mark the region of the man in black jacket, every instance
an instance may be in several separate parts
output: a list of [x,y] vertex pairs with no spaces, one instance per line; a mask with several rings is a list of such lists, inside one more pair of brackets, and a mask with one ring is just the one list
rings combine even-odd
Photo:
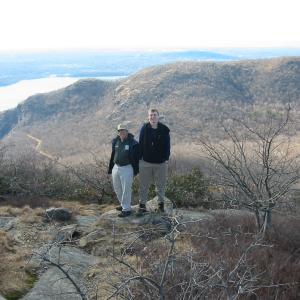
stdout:
[[128,217],[131,213],[131,203],[132,189],[133,177],[139,173],[139,145],[132,134],[128,132],[127,125],[119,124],[117,128],[118,132],[118,136],[112,141],[112,151],[109,166],[108,174],[112,174],[112,178],[114,190],[120,203],[120,206],[116,208],[118,210],[122,212],[117,216],[122,217]]
[[148,113],[148,118],[149,122],[144,124],[140,132],[139,142],[140,146],[140,195],[139,214],[146,212],[146,204],[148,196],[149,185],[154,181],[158,198],[158,209],[160,212],[164,212],[164,205],[165,189],[167,176],[168,162],[170,154],[170,131],[167,126],[158,121],[159,119],[159,113],[157,109],[150,109]]

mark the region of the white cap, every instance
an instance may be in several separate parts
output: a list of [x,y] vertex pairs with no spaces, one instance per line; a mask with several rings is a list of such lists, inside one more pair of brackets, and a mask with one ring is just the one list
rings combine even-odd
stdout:
[[117,131],[124,130],[128,131],[128,129],[127,125],[123,124],[118,124],[117,129]]

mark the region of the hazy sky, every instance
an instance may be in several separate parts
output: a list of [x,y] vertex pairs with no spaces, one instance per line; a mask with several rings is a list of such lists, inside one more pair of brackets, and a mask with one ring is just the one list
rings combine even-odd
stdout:
[[92,48],[113,49],[125,49],[204,48],[241,46],[266,47],[300,47],[300,21],[298,0],[184,0],[38,0],[0,0],[0,51],[32,49]]

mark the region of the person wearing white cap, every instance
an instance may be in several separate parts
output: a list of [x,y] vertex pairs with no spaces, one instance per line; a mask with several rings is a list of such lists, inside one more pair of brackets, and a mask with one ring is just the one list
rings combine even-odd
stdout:
[[115,208],[120,211],[119,217],[126,217],[131,215],[131,207],[132,189],[133,177],[139,173],[139,145],[132,134],[128,132],[127,126],[123,124],[119,124],[117,128],[118,133],[117,137],[113,139],[112,144],[112,149],[111,156],[109,164],[108,174],[112,174],[112,178],[114,190],[121,205]]

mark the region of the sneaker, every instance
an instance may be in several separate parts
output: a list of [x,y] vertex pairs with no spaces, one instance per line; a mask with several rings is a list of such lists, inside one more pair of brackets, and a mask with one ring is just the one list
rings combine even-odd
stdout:
[[145,204],[139,204],[139,208],[137,214],[137,216],[141,216],[146,213],[147,213],[146,206]]
[[160,202],[159,204],[158,202],[158,212],[163,213],[165,212],[164,207],[164,202]]
[[118,211],[122,211],[122,206],[117,206],[115,209]]
[[121,211],[120,215],[119,213],[118,216],[119,217],[121,218],[126,217],[131,215],[131,211]]

